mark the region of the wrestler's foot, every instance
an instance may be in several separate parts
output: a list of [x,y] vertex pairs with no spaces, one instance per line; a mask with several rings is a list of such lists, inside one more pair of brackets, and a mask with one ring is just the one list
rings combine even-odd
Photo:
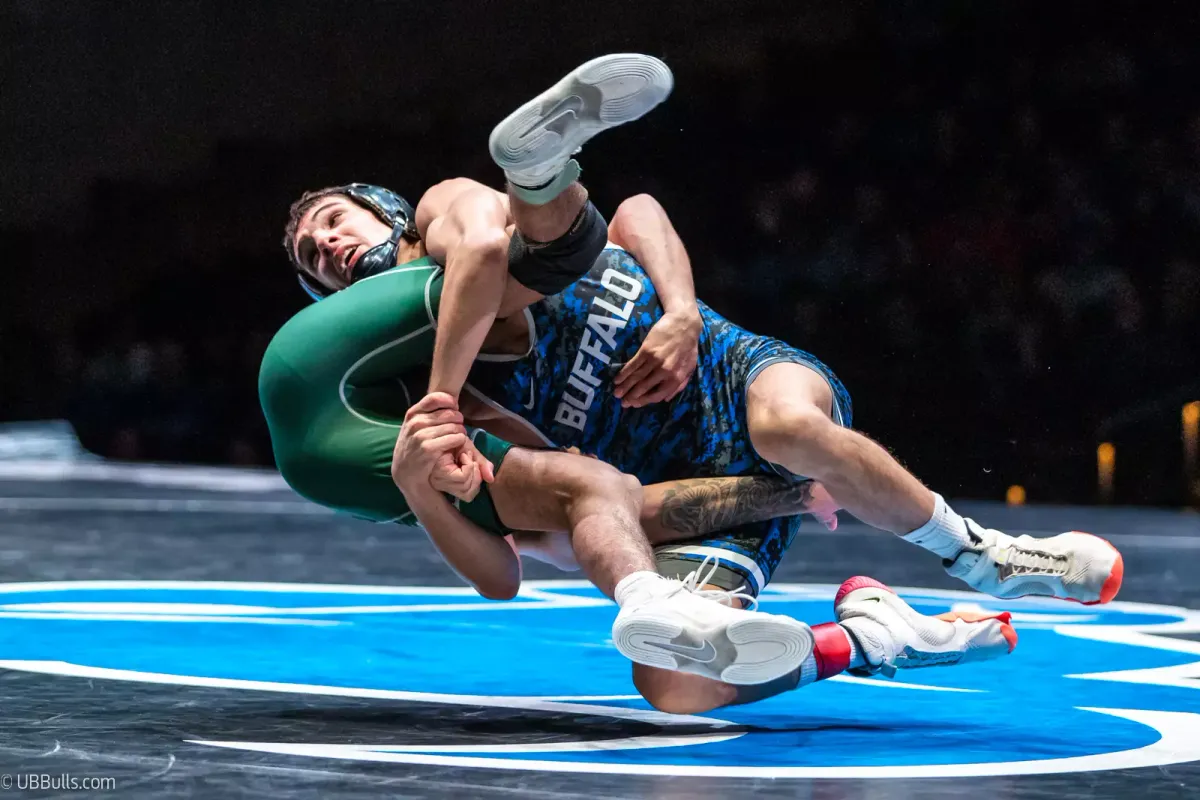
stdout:
[[673,87],[673,74],[663,62],[650,56],[638,54],[611,54],[594,59],[577,68],[552,87],[521,107],[494,128],[489,139],[489,148],[494,160],[505,172],[512,183],[525,187],[533,187],[553,180],[585,142],[601,131],[638,119],[666,99]]
[[788,617],[747,610],[726,604],[735,599],[753,599],[737,593],[698,589],[704,582],[699,576],[705,565],[682,581],[667,579],[647,581],[630,591],[619,585],[616,597],[622,608],[613,626],[613,641],[620,652],[634,662],[663,669],[685,672],[736,685],[752,685],[765,683],[795,671],[810,654],[813,647],[813,634],[808,625]]
[[897,669],[945,666],[998,658],[1011,652],[1017,644],[1017,634],[1009,623],[1009,612],[988,615],[951,612],[933,617],[919,614],[881,582],[865,577],[854,577],[842,584],[835,598],[835,610],[838,621],[852,635],[866,665],[849,671],[860,676],[881,673],[891,678]]
[[1013,537],[996,530],[983,528],[971,520],[965,519],[972,544],[946,565],[946,571],[978,591],[1000,598],[1014,598],[1029,595],[1054,597],[1090,605],[1110,602],[1117,594],[1123,579],[1123,560],[1117,549],[1104,539],[1083,532],[1069,532],[1042,539],[1025,535]]

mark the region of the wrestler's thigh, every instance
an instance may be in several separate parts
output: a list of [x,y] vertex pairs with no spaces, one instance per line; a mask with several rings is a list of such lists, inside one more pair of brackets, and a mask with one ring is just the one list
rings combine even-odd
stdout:
[[824,416],[832,416],[834,398],[833,391],[826,377],[813,368],[799,363],[781,362],[769,365],[759,373],[747,389],[747,416],[753,428],[755,418],[770,414],[782,414],[802,408],[808,409],[817,408]]

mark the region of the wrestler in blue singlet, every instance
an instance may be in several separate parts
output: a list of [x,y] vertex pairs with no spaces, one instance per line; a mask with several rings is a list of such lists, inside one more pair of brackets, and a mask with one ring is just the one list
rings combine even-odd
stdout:
[[[566,289],[529,307],[532,346],[524,356],[484,356],[471,372],[469,383],[505,409],[529,421],[557,447],[577,447],[648,483],[686,478],[773,473],[792,480],[800,478],[760,457],[750,442],[746,417],[746,389],[764,368],[778,362],[800,363],[815,369],[827,379],[834,393],[834,420],[849,427],[853,410],[848,392],[831,370],[810,354],[771,338],[752,334],[699,303],[702,320],[697,371],[682,392],[669,402],[624,409],[612,395],[612,381],[623,365],[632,358],[663,311],[649,277],[629,253],[611,247],[602,253],[590,273]],[[765,585],[799,527],[799,515],[745,526],[718,538],[659,548],[658,561],[662,568],[665,549],[680,562],[680,574],[685,574],[707,555],[719,557],[727,582],[741,582],[755,595]]]

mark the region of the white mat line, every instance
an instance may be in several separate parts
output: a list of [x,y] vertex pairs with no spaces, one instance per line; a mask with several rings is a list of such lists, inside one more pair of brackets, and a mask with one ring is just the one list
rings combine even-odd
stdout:
[[180,513],[292,514],[311,515],[331,515],[335,512],[315,504],[299,501],[239,500],[166,498],[68,498],[45,497],[0,497],[0,510],[17,511],[102,511]]

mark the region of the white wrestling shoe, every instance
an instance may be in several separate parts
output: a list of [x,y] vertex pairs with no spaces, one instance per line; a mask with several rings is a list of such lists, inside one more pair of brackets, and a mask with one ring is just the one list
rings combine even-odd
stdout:
[[724,603],[743,598],[755,604],[754,598],[741,593],[697,588],[706,582],[699,577],[708,559],[683,581],[668,579],[645,581],[637,586],[642,596],[617,597],[622,606],[612,630],[614,644],[624,656],[637,663],[669,670],[690,673],[736,685],[752,685],[765,683],[795,671],[810,654],[814,643],[812,630],[807,624],[788,617],[733,607]]
[[673,74],[664,62],[650,56],[638,54],[611,54],[594,59],[577,68],[548,90],[522,106],[494,128],[489,138],[489,148],[495,163],[508,173],[510,180],[523,186],[532,186],[549,181],[561,172],[571,157],[588,140],[600,132],[640,118],[666,99],[673,87]]
[[1010,653],[1017,645],[1017,633],[1010,624],[1010,614],[1006,612],[988,615],[950,612],[933,617],[918,613],[884,584],[867,577],[854,577],[842,584],[835,598],[835,612],[838,620],[853,636],[867,666],[848,671],[859,676],[881,673],[892,678],[898,669],[946,666],[998,658]]
[[1013,537],[996,530],[983,528],[973,521],[964,519],[973,544],[945,566],[947,573],[962,580],[976,590],[995,597],[1009,599],[1029,595],[1053,597],[1089,605],[1107,603],[1117,595],[1123,581],[1123,558],[1107,540],[1090,534],[1073,531],[1042,539],[1025,535]]

